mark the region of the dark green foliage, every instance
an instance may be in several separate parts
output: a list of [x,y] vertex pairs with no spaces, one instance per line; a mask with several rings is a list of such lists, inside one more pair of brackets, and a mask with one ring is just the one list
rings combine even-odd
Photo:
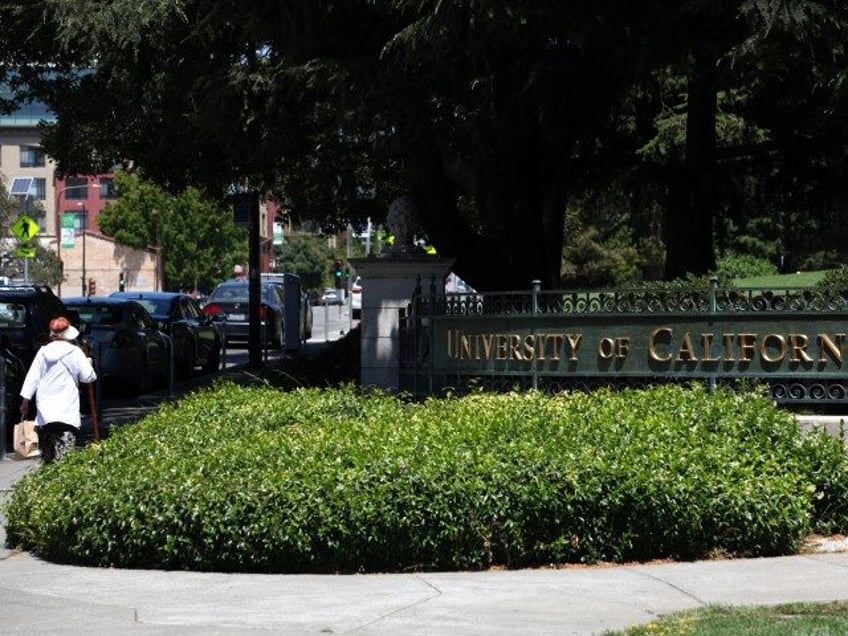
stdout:
[[738,278],[749,278],[753,277],[774,275],[778,274],[778,269],[772,262],[767,259],[754,256],[747,254],[729,254],[719,260],[717,264],[717,275],[720,280],[724,280],[731,281]]
[[826,273],[816,286],[818,288],[833,288],[848,289],[848,268],[843,267],[829,271]]
[[336,572],[484,568],[496,565],[516,567],[562,562],[703,557],[715,552],[749,556],[793,553],[808,531],[846,528],[848,467],[841,442],[822,435],[800,433],[793,419],[762,396],[669,387],[638,391],[546,396],[539,394],[479,395],[414,404],[380,393],[366,395],[355,389],[279,391],[222,384],[164,407],[137,424],[119,430],[109,439],[21,479],[7,507],[7,542],[54,561],[101,566],[261,572]]
[[291,273],[300,277],[304,289],[319,290],[331,284],[329,272],[329,265],[336,257],[332,250],[328,247],[326,237],[318,235],[287,235],[285,239],[283,245],[277,248],[277,271]]

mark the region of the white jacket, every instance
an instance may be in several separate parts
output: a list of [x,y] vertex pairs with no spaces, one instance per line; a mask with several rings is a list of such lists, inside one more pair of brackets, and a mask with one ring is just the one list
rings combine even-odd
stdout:
[[81,424],[78,383],[93,383],[97,377],[90,361],[79,347],[65,340],[54,340],[41,347],[36,354],[24,380],[20,393],[21,397],[31,400],[36,394],[37,406],[36,424],[41,427],[50,422],[62,422],[80,429]]

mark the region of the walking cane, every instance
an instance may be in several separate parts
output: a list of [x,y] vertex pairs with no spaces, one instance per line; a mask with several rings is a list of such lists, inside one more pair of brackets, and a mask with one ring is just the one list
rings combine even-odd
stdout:
[[[100,441],[99,425],[98,418],[96,401],[94,391],[94,382],[91,383],[87,383],[87,390],[90,409],[94,440],[96,442]],[[91,358],[92,354],[92,350],[90,344],[83,340],[84,349],[86,356]]]
[[94,383],[88,383],[87,386],[88,394],[94,438],[95,442],[100,441],[99,427],[98,418],[94,393]]

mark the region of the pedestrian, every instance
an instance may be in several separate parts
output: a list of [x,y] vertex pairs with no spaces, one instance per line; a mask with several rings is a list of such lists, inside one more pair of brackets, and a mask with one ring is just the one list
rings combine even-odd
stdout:
[[74,447],[81,424],[80,412],[79,383],[92,383],[97,377],[91,361],[73,341],[79,336],[79,332],[64,316],[52,320],[49,325],[50,341],[38,350],[26,375],[20,393],[22,400],[20,408],[22,419],[27,419],[31,400],[36,397],[36,427],[43,462],[49,462],[59,459]]
[[233,280],[241,282],[246,282],[248,279],[244,269],[242,265],[236,264],[233,270]]

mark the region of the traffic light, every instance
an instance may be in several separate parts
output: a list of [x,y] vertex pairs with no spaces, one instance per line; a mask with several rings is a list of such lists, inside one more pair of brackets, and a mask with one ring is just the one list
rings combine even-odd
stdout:
[[336,289],[344,289],[344,273],[342,264],[340,260],[335,260],[333,264],[333,268],[332,272],[334,281],[334,285]]
[[91,278],[89,278],[88,283],[88,296],[95,296],[96,294],[96,283],[95,279]]
[[122,292],[125,291],[125,276],[124,272],[120,272],[119,275],[118,289]]

